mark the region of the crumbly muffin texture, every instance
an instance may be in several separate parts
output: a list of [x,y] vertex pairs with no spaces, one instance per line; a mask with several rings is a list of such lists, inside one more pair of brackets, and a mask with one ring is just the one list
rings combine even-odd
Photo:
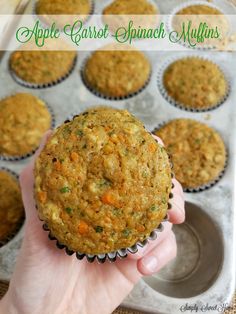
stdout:
[[14,233],[23,219],[24,217],[24,210],[19,186],[17,181],[12,175],[5,171],[0,170],[0,219],[1,222],[0,227],[0,243],[6,241],[8,237],[12,236],[12,233]]
[[115,0],[103,10],[103,14],[110,15],[119,15],[117,14],[124,15],[154,15],[158,13],[157,8],[149,2],[146,0],[128,0],[130,1],[124,0]]
[[142,52],[134,50],[135,51],[118,50],[99,50],[94,52],[87,61],[84,68],[83,75],[86,84],[93,90],[107,97],[125,97],[137,92],[143,87],[144,87],[148,80],[151,72],[151,67],[149,62],[145,55]]
[[89,254],[98,254],[112,252],[119,249],[128,247],[147,238],[154,229],[160,224],[167,212],[169,195],[171,187],[171,172],[167,153],[144,128],[141,122],[135,118],[127,111],[108,108],[95,108],[77,116],[70,122],[63,124],[57,129],[49,140],[36,162],[35,171],[35,196],[39,215],[47,224],[52,234],[56,237],[58,241],[74,251]]
[[164,142],[173,162],[174,172],[176,177],[185,188],[197,188],[217,179],[224,168],[226,163],[226,151],[224,143],[220,135],[213,129],[204,124],[194,120],[188,119],[177,119],[169,122],[154,133],[161,138]]
[[43,135],[51,127],[51,116],[44,102],[32,94],[24,93],[19,93],[17,94],[6,98],[0,101],[0,155],[5,156],[22,156],[28,153],[30,153],[37,148]]
[[39,15],[45,15],[43,14],[52,15],[87,15],[90,13],[91,9],[91,1],[89,0],[66,0],[68,1],[62,0],[38,0],[36,4],[36,13]]
[[59,80],[64,77],[69,73],[73,66],[76,56],[76,51],[37,51],[39,50],[31,51],[26,50],[24,51],[16,51],[11,54],[10,61],[10,68],[18,77],[24,81],[34,84],[48,84],[53,83]]
[[199,4],[195,5],[190,5],[182,9],[177,12],[177,15],[220,15],[223,13],[218,10],[219,9],[206,5],[202,5]]
[[224,75],[217,65],[210,61],[195,57],[188,58],[184,58],[176,61],[169,65],[165,71],[163,77],[163,85],[167,92],[174,100],[187,108],[200,109],[204,109],[213,107],[220,103],[227,93],[228,85]]

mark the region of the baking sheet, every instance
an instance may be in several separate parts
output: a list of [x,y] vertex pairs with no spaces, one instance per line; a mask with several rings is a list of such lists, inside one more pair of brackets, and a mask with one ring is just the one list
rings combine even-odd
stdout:
[[[13,80],[8,71],[8,64],[9,52],[6,53],[0,65],[0,99],[13,93],[20,92],[30,92],[46,101],[53,110],[55,115],[56,125],[61,124],[71,114],[80,112],[91,106],[98,105],[108,105],[117,108],[125,108],[129,110],[142,120],[148,129],[152,130],[161,122],[175,118],[193,118],[214,127],[222,136],[228,149],[229,155],[228,166],[222,179],[213,187],[206,191],[194,194],[190,193],[185,194],[186,200],[197,205],[210,216],[219,228],[223,243],[224,251],[223,261],[220,272],[216,280],[205,293],[189,298],[174,298],[159,293],[153,289],[142,279],[122,304],[128,307],[152,313],[180,313],[180,307],[187,302],[191,304],[204,304],[208,303],[215,304],[230,302],[234,289],[234,248],[233,244],[234,234],[234,215],[233,192],[235,188],[235,167],[236,153],[235,149],[236,115],[236,79],[235,75],[236,63],[236,53],[201,51],[194,52],[190,50],[189,52],[209,58],[220,65],[231,81],[231,92],[225,103],[213,111],[201,113],[192,113],[177,108],[168,103],[161,95],[157,86],[157,79],[158,73],[162,66],[169,58],[186,56],[186,52],[146,52],[152,65],[152,76],[149,84],[139,95],[120,101],[105,100],[94,95],[84,86],[80,74],[80,68],[89,52],[79,52],[77,63],[73,72],[66,80],[55,86],[46,89],[34,90],[22,87]],[[9,280],[12,272],[23,234],[23,229],[19,234],[5,246],[0,249],[0,279]],[[0,161],[0,166],[8,167],[19,174],[22,168],[29,162],[30,158],[16,162]],[[169,13],[175,5],[184,2],[176,0],[163,1],[159,0],[157,4],[163,14]],[[98,5],[95,6],[96,13],[100,13]],[[225,1],[220,1],[221,5],[227,5]],[[102,7],[107,3],[111,1],[104,1]],[[214,310],[210,313],[219,313]]]

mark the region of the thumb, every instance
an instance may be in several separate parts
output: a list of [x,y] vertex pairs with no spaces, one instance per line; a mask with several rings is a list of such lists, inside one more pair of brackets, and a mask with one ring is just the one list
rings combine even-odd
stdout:
[[39,147],[29,164],[23,169],[20,175],[19,180],[21,189],[22,197],[26,214],[26,220],[30,220],[34,217],[36,217],[35,208],[35,203],[33,190],[34,186],[34,176],[33,172],[34,168],[34,164],[36,159],[39,155],[46,143],[48,139],[51,135],[52,131],[50,130],[45,133],[42,139]]

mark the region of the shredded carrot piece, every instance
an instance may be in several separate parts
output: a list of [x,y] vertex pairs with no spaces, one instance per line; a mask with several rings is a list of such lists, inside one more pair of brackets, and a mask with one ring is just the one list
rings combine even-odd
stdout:
[[47,193],[43,191],[39,191],[41,192],[38,192],[38,198],[40,202],[45,203],[47,198]]
[[70,137],[72,141],[75,141],[79,138],[74,134],[72,133],[70,136]]
[[145,227],[143,225],[139,225],[136,227],[137,231],[141,232],[145,231]]
[[79,156],[76,152],[72,152],[70,156],[72,161],[74,161],[74,162],[78,161],[79,157]]
[[55,169],[57,170],[61,170],[61,165],[60,161],[57,160],[54,164]]
[[151,143],[149,146],[149,151],[151,152],[155,152],[157,148],[155,143]]
[[102,195],[101,200],[104,204],[116,205],[114,204],[116,204],[116,200],[114,196],[111,192],[112,191],[107,191]]
[[84,221],[80,221],[78,228],[78,230],[80,234],[84,234],[88,232],[89,228],[88,224]]

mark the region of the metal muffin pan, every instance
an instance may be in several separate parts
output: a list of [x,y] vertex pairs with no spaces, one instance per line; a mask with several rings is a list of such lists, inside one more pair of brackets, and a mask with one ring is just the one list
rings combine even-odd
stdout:
[[[183,225],[173,226],[179,248],[177,258],[172,261],[157,274],[153,276],[143,278],[124,301],[124,306],[148,313],[163,313],[170,314],[181,313],[181,309],[185,304],[201,306],[208,305],[215,306],[230,303],[235,287],[235,271],[234,218],[235,162],[236,148],[235,144],[236,126],[236,78],[234,74],[236,66],[236,53],[199,51],[198,55],[206,57],[220,65],[228,76],[231,84],[231,93],[223,105],[209,112],[195,113],[182,110],[171,105],[163,98],[158,89],[157,82],[158,71],[169,58],[186,56],[187,49],[183,52],[145,52],[152,64],[152,75],[149,83],[143,91],[133,97],[123,100],[107,100],[96,96],[89,91],[83,83],[80,74],[80,69],[89,52],[79,52],[78,61],[72,74],[58,85],[44,89],[31,89],[20,86],[12,78],[8,69],[8,60],[10,52],[6,53],[0,64],[0,99],[15,92],[29,92],[45,100],[53,110],[55,115],[56,125],[61,124],[68,116],[82,111],[89,107],[97,105],[108,105],[117,108],[126,108],[143,121],[148,130],[152,130],[162,122],[173,118],[192,118],[208,124],[220,132],[228,149],[229,155],[228,165],[223,177],[216,185],[205,191],[197,193],[186,193],[186,221]],[[0,249],[0,279],[9,280],[12,273],[18,251],[22,240],[23,229],[9,243]],[[29,162],[30,158],[16,162],[0,161],[0,165],[11,169],[19,174],[22,168]],[[157,3],[161,13],[166,14],[183,1],[175,0],[167,0],[163,2],[159,0]],[[100,12],[98,6],[96,2],[96,13]],[[219,313],[216,309],[209,313]],[[28,7],[29,13],[32,8]],[[225,5],[226,1],[221,1]]]

